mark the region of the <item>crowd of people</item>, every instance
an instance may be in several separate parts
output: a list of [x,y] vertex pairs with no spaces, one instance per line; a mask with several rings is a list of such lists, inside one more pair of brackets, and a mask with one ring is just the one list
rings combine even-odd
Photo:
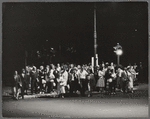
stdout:
[[88,97],[92,96],[92,91],[96,91],[102,94],[115,95],[116,93],[116,89],[119,89],[121,92],[126,93],[133,93],[133,89],[134,83],[137,79],[136,74],[137,76],[139,72],[136,71],[137,66],[129,66],[125,67],[121,66],[115,66],[113,62],[111,63],[103,63],[98,66],[94,68],[91,64],[87,65],[87,64],[82,65],[68,64],[61,64],[63,65],[57,64],[56,66],[53,64],[48,65],[44,66],[40,66],[39,69],[35,66],[27,66],[23,69],[22,70],[20,74],[16,70],[14,74],[13,91],[13,98],[18,100],[19,99],[19,95],[20,93],[23,100],[24,96],[24,95],[28,95],[29,91],[29,89],[31,94],[36,94],[51,93],[55,92],[57,93],[59,97],[64,98],[66,93],[70,96],[71,96],[78,93],[82,96],[88,96]]

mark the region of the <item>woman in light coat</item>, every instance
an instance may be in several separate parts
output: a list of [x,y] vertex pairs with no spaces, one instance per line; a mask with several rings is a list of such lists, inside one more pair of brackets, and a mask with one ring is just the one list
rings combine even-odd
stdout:
[[60,97],[63,98],[64,98],[64,94],[66,93],[65,87],[67,86],[68,77],[68,73],[64,67],[62,71],[63,72],[61,72],[59,77],[57,81],[58,81],[58,86],[56,87],[60,89],[57,89],[61,91],[60,92],[58,91],[60,93]]
[[132,92],[130,93],[133,93],[133,77],[131,71],[131,67],[128,67],[127,70],[128,82],[128,90]]

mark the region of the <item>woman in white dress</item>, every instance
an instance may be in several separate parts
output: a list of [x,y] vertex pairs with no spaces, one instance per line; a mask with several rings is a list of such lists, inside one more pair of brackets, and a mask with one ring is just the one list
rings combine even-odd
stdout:
[[61,98],[63,93],[64,94],[65,93],[65,89],[63,85],[63,81],[62,72],[61,74],[60,72],[59,77],[57,80],[58,84],[57,82],[57,94],[60,95]]

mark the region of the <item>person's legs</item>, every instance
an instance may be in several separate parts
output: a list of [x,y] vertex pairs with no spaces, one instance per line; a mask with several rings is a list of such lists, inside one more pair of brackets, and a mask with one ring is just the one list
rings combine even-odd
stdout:
[[31,94],[33,94],[34,84],[34,82],[32,78],[31,80]]
[[106,88],[106,94],[109,94],[109,83],[107,79]]
[[71,80],[70,85],[70,96],[74,95],[73,94],[73,89],[74,91],[73,86],[73,82]]
[[37,81],[34,81],[34,83],[35,93],[37,93]]
[[100,89],[102,94],[104,91],[104,87],[100,87],[102,88]]
[[112,84],[114,83],[110,82],[109,83],[109,94],[113,93],[112,92]]
[[49,82],[46,82],[46,86],[45,91],[47,93],[49,93]]
[[42,79],[40,77],[40,83],[39,81],[40,89],[40,93],[41,93],[43,88]]
[[113,80],[113,94],[117,93],[116,92],[116,80]]
[[28,83],[24,82],[24,91],[26,95],[27,93],[27,84]]
[[126,91],[126,81],[123,81],[122,84],[122,88],[124,94]]
[[120,89],[120,77],[117,77],[117,88]]
[[16,87],[14,85],[13,90],[13,98],[16,98]]
[[21,94],[23,100],[24,98],[24,86],[22,86],[21,89]]
[[77,86],[76,89],[76,93],[80,92],[81,94],[81,84],[77,83],[76,86]]
[[88,84],[88,97],[92,96],[91,95],[91,87],[89,82]]
[[72,82],[73,92],[77,91],[76,90],[76,82],[74,81]]
[[83,84],[84,86],[83,81],[83,79],[81,79],[80,82],[80,87],[81,85],[80,90],[82,97],[84,93],[84,91],[83,86],[84,88]]
[[133,79],[131,79],[131,93],[133,93]]
[[18,101],[19,97],[19,89],[20,88],[16,87],[16,98]]
[[53,90],[53,82],[50,82],[50,92],[54,91]]
[[120,91],[123,92],[124,84],[124,80],[123,82],[122,78],[120,78]]
[[65,86],[62,86],[61,89],[61,98],[64,98],[64,95],[66,91],[65,90]]
[[85,79],[83,81],[83,96],[85,96],[85,92],[87,88],[87,83]]

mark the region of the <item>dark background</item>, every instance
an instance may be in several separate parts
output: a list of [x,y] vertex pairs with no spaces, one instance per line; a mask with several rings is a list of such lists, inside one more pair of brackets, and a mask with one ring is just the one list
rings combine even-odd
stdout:
[[[59,61],[60,51],[59,46],[61,46],[61,57],[63,57],[63,62],[73,62],[78,64],[83,63],[87,63],[91,62],[91,57],[94,56],[94,3],[83,2],[61,2],[57,3],[45,2],[38,3],[34,2],[17,3],[9,2],[4,2],[2,6],[3,19],[2,32],[3,37],[2,40],[2,48],[3,52],[2,57],[2,78],[4,82],[9,80],[12,77],[15,70],[21,71],[25,64],[25,51],[29,52],[28,53],[28,64],[30,65],[34,63],[40,65],[36,59],[31,58],[31,54],[35,55],[37,50],[39,50],[43,47],[53,47],[56,51],[56,55],[53,59],[53,62]],[[96,2],[97,14],[97,39],[98,47],[97,51],[99,56],[99,63],[103,62],[117,62],[117,58],[113,48],[118,42],[123,48],[123,54],[121,57],[121,64],[126,66],[130,63],[132,64],[142,62],[146,67],[148,64],[148,2]],[[73,47],[77,51],[74,53],[70,53],[65,50],[69,47]]]

